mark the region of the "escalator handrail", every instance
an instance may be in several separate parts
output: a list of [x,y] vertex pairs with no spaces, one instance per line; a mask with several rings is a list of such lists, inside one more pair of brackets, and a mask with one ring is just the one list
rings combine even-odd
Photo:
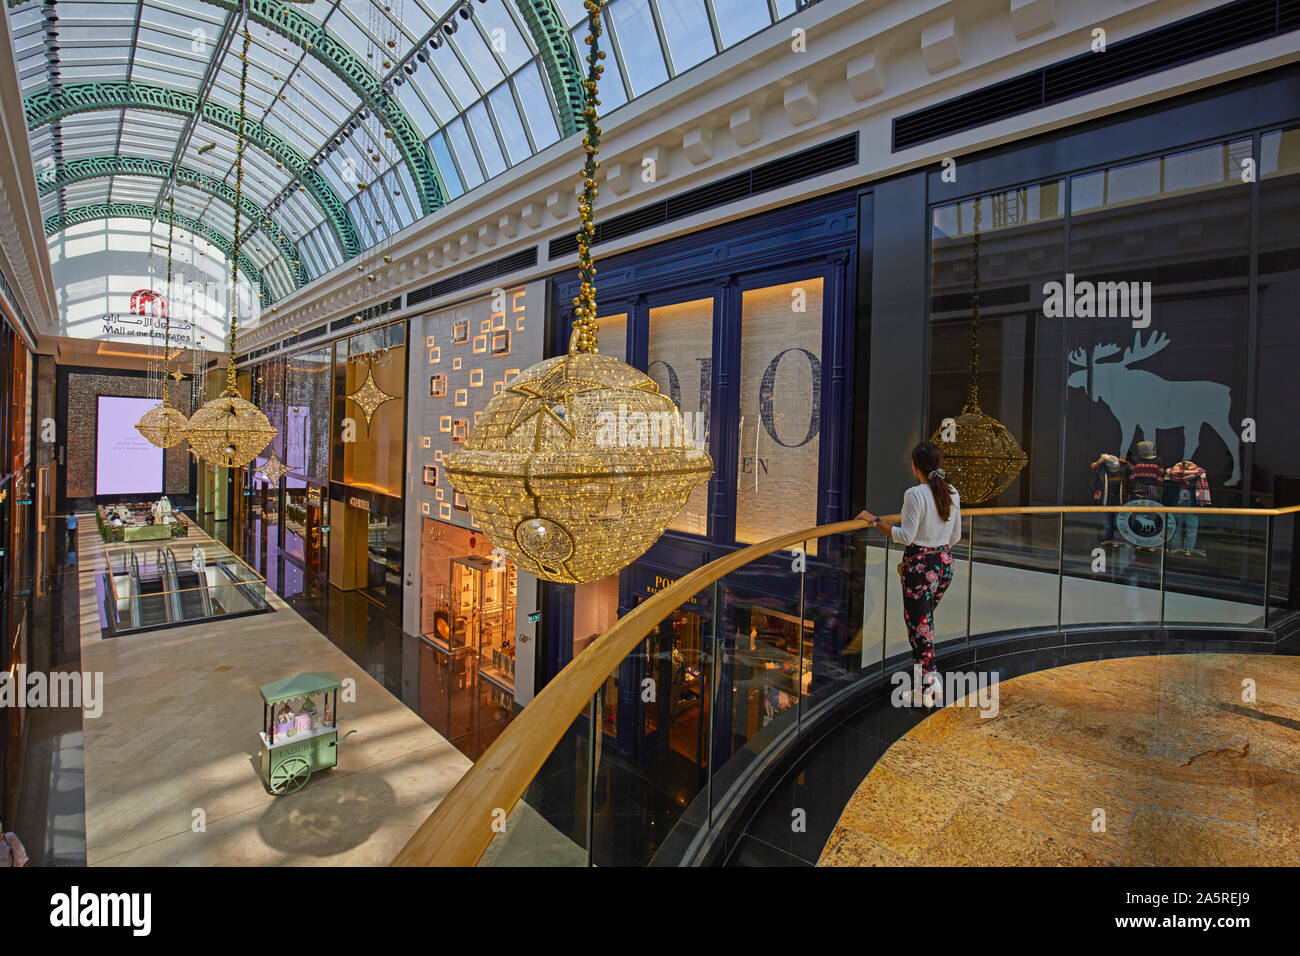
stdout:
[[180,589],[174,553],[169,545],[159,548],[164,570],[159,573],[165,575],[165,585],[167,592],[167,599],[166,603],[169,621],[175,622],[184,620],[183,609],[179,593]]
[[142,623],[141,592],[139,566],[136,552],[133,548],[130,552],[130,603],[134,627],[140,627]]
[[[474,866],[487,848],[495,832],[488,822],[497,807],[509,814],[565,734],[628,655],[665,618],[704,589],[738,569],[766,555],[831,535],[867,529],[867,523],[856,519],[787,533],[736,550],[692,571],[651,596],[621,618],[560,671],[507,726],[428,817],[393,860],[393,866]],[[962,509],[963,516],[990,516],[1090,514],[1134,512],[1133,506],[1045,506]],[[1264,518],[1300,513],[1300,505],[1277,509],[1162,507],[1142,507],[1142,513],[1178,513],[1242,515]],[[884,520],[896,524],[900,516],[890,515]],[[469,825],[479,819],[483,825]]]

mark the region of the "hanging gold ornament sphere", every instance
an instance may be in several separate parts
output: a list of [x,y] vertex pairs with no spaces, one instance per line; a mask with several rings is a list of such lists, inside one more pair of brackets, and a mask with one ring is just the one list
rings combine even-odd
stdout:
[[256,406],[239,396],[228,392],[201,406],[189,420],[186,436],[202,459],[227,468],[239,467],[248,463],[264,450],[277,433],[265,415]]
[[976,504],[991,499],[1007,489],[1027,463],[1027,456],[1004,425],[982,412],[978,405],[969,402],[949,427],[941,426],[929,439],[943,452],[944,468],[949,482],[957,489],[962,504]]
[[446,457],[446,472],[454,487],[465,495],[472,514],[490,541],[523,571],[554,582],[581,583],[611,575],[639,557],[656,541],[685,504],[692,490],[712,475],[712,461],[705,450],[694,445],[676,406],[649,377],[615,358],[591,353],[573,353],[543,361],[525,370],[491,401],[461,450]]
[[165,449],[175,446],[186,439],[188,422],[186,416],[176,408],[164,404],[145,413],[135,426],[145,439],[157,447]]

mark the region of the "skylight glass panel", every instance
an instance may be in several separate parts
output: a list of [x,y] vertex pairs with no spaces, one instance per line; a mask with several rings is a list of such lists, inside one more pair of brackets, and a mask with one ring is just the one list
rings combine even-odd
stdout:
[[472,21],[464,22],[453,38],[454,43],[470,66],[480,86],[486,89],[500,82],[505,77],[495,57],[488,48]]
[[456,119],[446,125],[448,140],[455,154],[460,168],[462,181],[467,191],[483,183],[483,174],[475,152],[468,135],[460,118]]
[[[431,61],[447,84],[453,97],[462,107],[474,101],[482,94],[472,81],[454,52],[445,42],[441,47],[431,52]],[[435,110],[438,104],[434,103]]]
[[454,199],[463,194],[465,190],[443,133],[439,132],[432,137],[428,142],[436,164],[442,177],[449,201]]
[[417,75],[417,80],[406,83],[396,89],[396,99],[408,115],[419,134],[426,137],[431,130],[436,130],[439,125],[417,90],[417,87],[427,85],[437,88],[441,93],[441,87],[427,68]]
[[510,14],[507,7],[500,3],[477,4],[474,8],[475,18],[481,23],[486,31],[492,49],[503,60],[510,71],[516,70],[535,55],[534,48],[520,31],[515,19]]
[[[628,101],[625,79],[617,58],[609,52],[611,45],[608,41],[609,34],[607,30],[605,34],[606,42],[602,48],[607,50],[607,58],[601,63],[605,67],[599,89],[600,115],[606,115]],[[577,50],[585,50],[586,46],[582,39],[586,36],[586,27],[582,26],[574,30],[571,37]],[[582,61],[585,76],[585,57]]]
[[[536,146],[539,151],[559,140],[559,134],[554,112],[536,60],[521,69],[513,79],[516,93],[521,104]],[[606,106],[602,97],[602,109]],[[607,58],[606,63],[612,62]]]
[[658,4],[659,17],[666,37],[675,73],[681,73],[716,54],[712,31],[703,0],[670,0]]
[[513,95],[507,83],[503,83],[490,93],[488,98],[512,165],[527,159],[532,153]]
[[481,100],[467,111],[466,117],[472,130],[489,178],[496,176],[505,170],[506,164],[485,105]]
[[713,8],[718,29],[724,48],[729,47],[753,35],[771,24],[770,11],[765,0],[709,0]]
[[646,0],[616,0],[607,8],[614,24],[616,39],[626,67],[633,95],[638,96],[663,83],[668,77],[660,45],[655,38],[659,35]]
[[449,94],[442,78],[436,69],[436,63],[433,76],[428,73],[417,74],[416,83],[408,83],[398,88],[399,101],[403,91],[410,91],[413,87],[417,87],[421,96],[428,105],[436,121],[435,125],[429,129],[437,129],[458,112]]
[[573,27],[586,22],[587,14],[584,5],[584,0],[556,0],[567,25]]

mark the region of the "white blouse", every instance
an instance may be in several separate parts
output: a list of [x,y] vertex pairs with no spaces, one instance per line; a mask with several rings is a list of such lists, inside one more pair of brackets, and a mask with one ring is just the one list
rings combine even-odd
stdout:
[[932,548],[952,545],[958,542],[961,536],[961,519],[959,494],[950,486],[952,501],[949,517],[946,522],[940,519],[932,491],[928,484],[918,484],[907,489],[899,523],[892,528],[892,538],[899,544]]

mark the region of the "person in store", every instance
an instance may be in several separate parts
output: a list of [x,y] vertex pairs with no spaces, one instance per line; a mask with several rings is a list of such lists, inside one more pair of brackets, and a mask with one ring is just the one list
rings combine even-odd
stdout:
[[941,450],[934,444],[922,442],[912,450],[911,467],[917,483],[905,492],[899,523],[894,525],[864,509],[858,516],[905,548],[899,569],[902,580],[904,618],[914,658],[914,673],[919,673],[921,686],[913,690],[913,697],[928,705],[941,702],[941,682],[933,661],[934,613],[952,580],[955,564],[949,549],[961,539],[960,495],[946,478]]

